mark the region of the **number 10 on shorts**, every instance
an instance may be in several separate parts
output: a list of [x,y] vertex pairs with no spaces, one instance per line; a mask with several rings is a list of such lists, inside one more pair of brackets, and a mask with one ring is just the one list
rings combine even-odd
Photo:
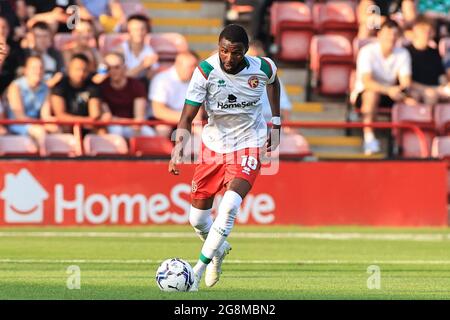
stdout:
[[242,168],[243,166],[242,172],[248,175],[250,175],[250,170],[256,170],[258,166],[258,161],[255,157],[251,156],[248,156],[244,155],[246,156],[241,156],[242,159],[241,164]]

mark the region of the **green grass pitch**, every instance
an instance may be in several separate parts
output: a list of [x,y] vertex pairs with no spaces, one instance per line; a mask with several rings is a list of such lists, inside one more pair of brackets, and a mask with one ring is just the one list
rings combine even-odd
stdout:
[[[154,279],[158,263],[166,258],[179,257],[194,263],[198,257],[201,243],[189,226],[153,226],[147,227],[29,228],[0,228],[0,299],[233,299],[450,299],[450,229],[399,229],[348,227],[321,228],[236,226],[229,239],[233,247],[223,266],[223,273],[220,281],[214,288],[206,288],[203,282],[198,293],[165,293],[160,291]],[[67,268],[72,265],[78,265],[81,271],[81,289],[73,290],[67,289]],[[380,289],[368,289],[367,281],[371,274],[366,270],[371,264],[380,267]]]

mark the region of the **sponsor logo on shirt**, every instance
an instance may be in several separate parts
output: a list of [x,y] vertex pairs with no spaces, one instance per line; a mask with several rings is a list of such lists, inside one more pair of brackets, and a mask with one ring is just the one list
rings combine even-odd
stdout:
[[232,94],[228,95],[228,102],[231,103],[235,103],[237,101],[237,97]]
[[226,85],[225,80],[221,79],[219,79],[218,82],[218,87],[226,87]]
[[218,108],[221,109],[240,108],[244,108],[253,106],[257,104],[260,99],[258,98],[257,100],[253,101],[247,101],[237,102],[237,97],[232,94],[228,95],[228,102],[224,103],[225,102],[218,102]]

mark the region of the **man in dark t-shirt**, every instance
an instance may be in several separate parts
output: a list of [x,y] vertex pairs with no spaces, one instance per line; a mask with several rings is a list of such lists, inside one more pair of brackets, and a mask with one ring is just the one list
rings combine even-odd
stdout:
[[[146,119],[147,95],[145,87],[141,81],[126,76],[127,71],[124,58],[122,54],[114,52],[108,54],[105,58],[105,62],[108,68],[108,78],[100,84],[104,113],[102,120],[110,120],[133,119],[138,121],[142,121]],[[156,134],[150,126],[128,126],[112,125],[108,127],[108,132],[121,135],[128,138],[133,136],[140,135],[152,136]]]
[[416,101],[431,105],[438,103],[440,99],[444,98],[441,93],[443,88],[447,83],[443,61],[438,50],[429,46],[429,43],[433,36],[434,24],[430,19],[420,15],[415,22],[412,30],[413,34],[412,43],[407,48],[411,55],[412,67],[412,85],[410,90],[410,94]]
[[99,120],[101,116],[101,102],[99,88],[88,79],[88,68],[89,60],[84,54],[77,54],[72,57],[69,63],[67,76],[64,76],[60,82],[52,89],[50,99],[53,111],[58,120],[76,121],[79,120]]

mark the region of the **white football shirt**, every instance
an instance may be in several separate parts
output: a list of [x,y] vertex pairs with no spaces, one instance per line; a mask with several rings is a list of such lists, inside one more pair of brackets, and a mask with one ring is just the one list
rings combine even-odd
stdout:
[[380,45],[377,41],[366,45],[358,53],[355,87],[352,96],[356,98],[357,95],[365,90],[363,79],[364,74],[370,73],[373,79],[381,84],[390,86],[395,85],[399,77],[411,75],[411,58],[407,49],[400,47],[395,47],[392,53],[389,57],[384,57],[382,53]]
[[234,75],[226,73],[221,68],[218,53],[201,62],[195,70],[189,85],[185,103],[199,108],[203,103],[208,116],[208,122],[202,133],[202,142],[210,149],[219,153],[227,153],[247,148],[262,147],[267,139],[267,125],[263,115],[263,94],[266,90],[266,85],[274,82],[277,69],[273,61],[268,58],[245,56],[246,68]]

